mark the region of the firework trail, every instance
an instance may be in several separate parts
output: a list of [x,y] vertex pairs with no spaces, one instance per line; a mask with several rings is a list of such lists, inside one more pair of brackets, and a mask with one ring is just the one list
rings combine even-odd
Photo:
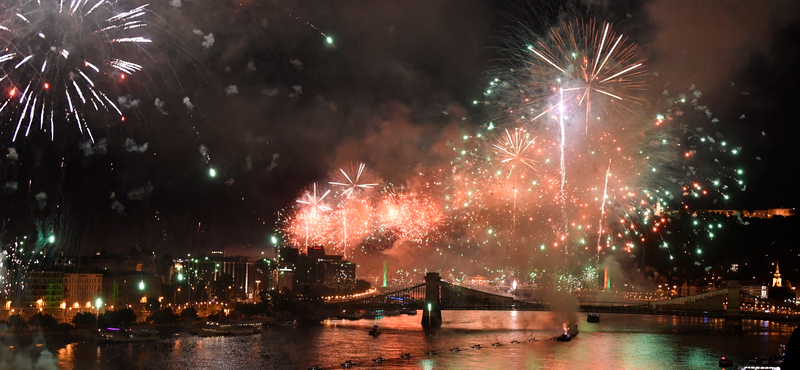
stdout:
[[311,28],[317,32],[322,36],[324,37],[327,44],[332,45],[334,42],[333,38],[329,36],[324,32],[318,28],[312,23],[309,21],[303,21],[299,15],[295,15],[289,14],[289,17],[294,18],[294,19],[303,23]]
[[320,197],[317,193],[317,185],[315,182],[312,186],[313,190],[305,192],[303,198],[296,200],[297,203],[305,205],[305,211],[303,217],[305,225],[305,242],[304,244],[307,249],[308,245],[310,228],[312,221],[315,225],[320,224],[324,224],[324,221],[320,222],[319,217],[322,212],[331,210],[332,209],[323,203],[324,198],[330,193],[330,190],[326,190]]
[[88,111],[106,112],[118,115],[123,122],[125,117],[105,91],[123,83],[126,77],[142,70],[142,66],[127,59],[151,40],[137,33],[147,26],[144,20],[148,4],[120,12],[113,3],[105,1],[74,0],[67,2],[60,0],[39,0],[34,1],[21,1],[5,8],[0,17],[0,39],[4,45],[0,58],[0,90],[3,96],[0,111],[13,126],[12,142],[22,135],[27,137],[36,125],[40,131],[49,132],[51,141],[55,139],[56,122],[74,122],[80,133],[95,141],[92,132],[85,119]]
[[566,179],[565,148],[565,136],[563,96],[563,89],[559,89],[560,100],[559,107],[559,122],[560,142],[559,146],[560,150],[560,194],[561,208],[563,223],[562,236],[565,236],[567,232],[568,218],[566,208],[566,195],[565,191]]
[[[343,188],[342,194],[345,198],[345,203],[350,198],[354,196],[355,191],[371,189],[379,184],[373,180],[373,175],[371,171],[367,170],[365,164],[359,163],[356,170],[355,165],[350,165],[348,171],[341,167],[336,174],[336,181],[328,182],[332,185],[339,186]],[[342,210],[341,214],[343,230],[343,254],[345,258],[347,257],[348,223],[347,218],[348,212]]]
[[[519,172],[527,168],[534,170],[533,164],[538,162],[529,157],[534,151],[534,143],[536,138],[530,139],[528,134],[521,128],[516,128],[513,135],[506,128],[505,135],[499,136],[493,146],[497,150],[495,154],[503,169],[508,171],[507,177],[514,176],[513,195],[512,222],[512,246],[516,241],[515,237],[516,229],[516,218],[518,191]],[[515,172],[514,170],[518,167],[520,168]]]
[[604,185],[603,196],[601,200],[600,218],[598,226],[597,251],[597,258],[599,263],[599,257],[601,249],[600,245],[603,229],[603,225],[605,214],[605,204],[607,199],[608,189],[608,179],[611,172],[611,167],[612,159],[609,159],[608,167],[605,178]]

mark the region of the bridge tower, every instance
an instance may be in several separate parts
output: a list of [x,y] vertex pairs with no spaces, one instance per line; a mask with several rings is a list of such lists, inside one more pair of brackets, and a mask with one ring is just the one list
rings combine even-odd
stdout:
[[740,290],[740,286],[738,280],[731,280],[727,282],[728,297],[727,304],[727,310],[723,313],[724,321],[724,332],[729,333],[741,333],[743,329],[742,324],[743,314],[741,313]]
[[422,325],[425,328],[439,327],[442,325],[441,310],[441,303],[440,284],[441,278],[438,272],[428,272],[425,277],[426,284],[425,305],[423,308]]

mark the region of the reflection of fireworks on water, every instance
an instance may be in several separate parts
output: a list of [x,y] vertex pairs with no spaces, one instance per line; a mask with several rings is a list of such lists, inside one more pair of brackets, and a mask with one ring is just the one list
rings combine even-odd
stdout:
[[43,0],[34,2],[28,1],[6,8],[0,22],[0,38],[5,45],[0,57],[3,73],[1,78],[3,102],[0,112],[13,112],[11,122],[14,126],[12,140],[16,141],[19,135],[29,136],[32,126],[42,131],[50,131],[50,140],[55,139],[55,121],[74,122],[82,134],[95,141],[85,118],[86,109],[116,113],[124,120],[120,110],[104,91],[121,83],[126,77],[142,69],[141,65],[123,59],[125,54],[132,54],[150,39],[130,33],[147,25],[142,19],[147,11],[146,4],[124,12],[117,12],[112,3],[104,1],[90,2],[84,0],[70,1]]

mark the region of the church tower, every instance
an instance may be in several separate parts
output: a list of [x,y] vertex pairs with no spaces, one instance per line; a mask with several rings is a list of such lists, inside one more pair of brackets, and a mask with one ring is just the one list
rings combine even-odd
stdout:
[[779,268],[779,264],[780,263],[776,262],[776,270],[774,274],[773,281],[773,287],[782,287],[782,280],[780,276]]

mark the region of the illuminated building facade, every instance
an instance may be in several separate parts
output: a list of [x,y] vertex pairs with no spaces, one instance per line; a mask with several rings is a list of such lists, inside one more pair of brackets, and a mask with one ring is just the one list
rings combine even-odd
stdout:
[[95,273],[78,274],[76,273],[65,273],[63,276],[63,289],[64,301],[67,307],[78,313],[81,310],[93,309],[96,299],[102,297],[102,290],[103,274]]
[[[255,263],[248,260],[248,258],[240,256],[230,257],[225,257],[221,251],[213,251],[211,255],[202,255],[197,258],[190,258],[176,261],[171,281],[184,281],[191,286],[207,286],[222,276],[227,274],[231,277],[233,286],[249,295],[255,290],[255,280],[260,280],[255,272]],[[179,280],[176,274],[181,274]]]
[[64,274],[61,272],[28,272],[27,283],[23,292],[24,299],[22,303],[19,307],[28,309],[29,308],[42,310],[59,308],[64,298],[63,292]]
[[285,287],[297,291],[306,287],[314,288],[322,286],[333,289],[348,289],[354,287],[356,282],[356,264],[343,260],[343,256],[337,255],[327,255],[323,246],[308,247],[306,255],[301,255],[297,249],[288,247],[280,249],[279,256],[279,267],[276,272],[277,289],[281,289]]
[[775,287],[782,287],[782,280],[781,275],[779,269],[779,263],[776,262],[776,268],[773,279],[773,283],[772,286]]

